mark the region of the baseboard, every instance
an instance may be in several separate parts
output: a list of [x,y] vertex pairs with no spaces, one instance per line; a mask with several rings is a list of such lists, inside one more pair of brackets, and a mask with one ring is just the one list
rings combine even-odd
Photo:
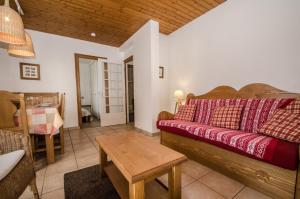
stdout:
[[147,131],[140,129],[136,127],[134,128],[140,133],[144,134],[148,136],[153,136],[151,137],[156,136],[157,136],[161,133],[159,132],[151,133]]
[[70,130],[68,131],[73,130],[79,130],[81,128],[78,126],[76,127],[72,127],[64,128],[64,130]]

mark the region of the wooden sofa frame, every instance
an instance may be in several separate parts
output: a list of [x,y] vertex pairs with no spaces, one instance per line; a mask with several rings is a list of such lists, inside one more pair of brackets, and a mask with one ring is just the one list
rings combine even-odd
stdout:
[[[222,173],[246,185],[274,198],[295,198],[300,199],[300,175],[299,173],[300,165],[298,162],[298,169],[294,171],[282,168],[226,150],[216,146],[200,141],[198,141],[171,133],[164,131],[160,131],[160,140],[162,144],[182,153],[191,159]],[[286,98],[291,97],[296,98],[300,98],[300,94],[287,92],[265,84],[255,83],[246,86],[237,91],[233,88],[228,86],[220,86],[203,95],[196,96],[192,94],[187,95],[187,99],[203,99],[248,98],[264,98],[268,97],[273,98]],[[164,111],[159,114],[158,119],[160,120],[173,119],[173,114]]]

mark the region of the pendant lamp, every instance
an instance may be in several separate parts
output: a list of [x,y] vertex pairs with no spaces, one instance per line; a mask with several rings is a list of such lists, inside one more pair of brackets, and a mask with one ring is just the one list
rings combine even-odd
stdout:
[[8,52],[10,55],[23,57],[27,57],[27,58],[31,57],[35,57],[35,54],[31,37],[30,36],[26,31],[25,33],[26,39],[26,43],[21,45],[13,44],[9,44],[8,48]]
[[10,44],[25,44],[25,37],[23,21],[22,21],[21,17],[16,11],[9,7],[9,0],[5,0],[4,6],[0,6],[0,41],[3,42]]

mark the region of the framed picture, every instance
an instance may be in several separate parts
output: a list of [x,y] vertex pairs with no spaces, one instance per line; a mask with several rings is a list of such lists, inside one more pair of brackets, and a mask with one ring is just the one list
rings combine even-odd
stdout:
[[159,67],[159,78],[164,78],[164,67],[160,66]]
[[24,63],[20,63],[20,78],[26,80],[40,80],[40,65],[38,64]]

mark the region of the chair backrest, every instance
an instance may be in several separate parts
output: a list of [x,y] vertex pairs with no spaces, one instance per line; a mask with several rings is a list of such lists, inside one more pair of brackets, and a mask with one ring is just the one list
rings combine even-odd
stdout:
[[24,93],[24,97],[25,101],[27,107],[29,107],[37,105],[44,103],[49,103],[55,105],[59,104],[59,93],[57,92],[51,92],[47,93],[43,92],[38,92],[34,93]]
[[[6,91],[0,91],[0,129],[6,129],[12,131],[20,132],[21,130],[24,134],[28,135],[29,134],[28,127],[26,110],[25,106],[24,95],[22,94],[17,94]],[[16,115],[18,109],[19,109],[19,114],[20,118],[18,121]],[[21,122],[21,124],[17,125],[15,124],[19,122]]]
[[64,93],[60,95],[59,105],[58,110],[60,115],[63,120],[64,120],[65,105],[65,93]]

